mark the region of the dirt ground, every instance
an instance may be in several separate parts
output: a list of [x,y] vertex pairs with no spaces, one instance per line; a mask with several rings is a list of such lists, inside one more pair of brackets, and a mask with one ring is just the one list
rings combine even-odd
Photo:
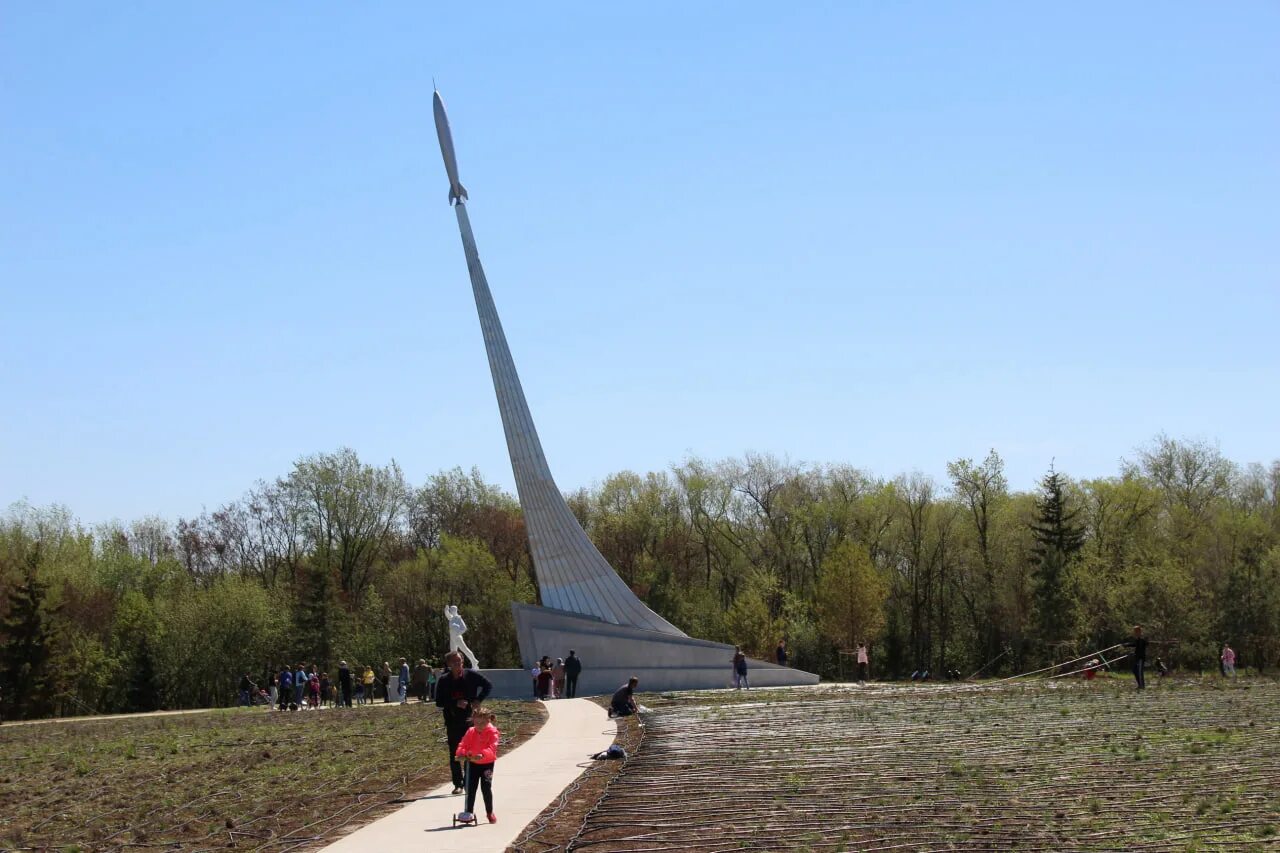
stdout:
[[676,851],[1009,850],[1280,850],[1280,683],[1265,679],[1156,681],[1140,695],[1125,678],[1106,678],[1092,683],[1056,681],[983,687],[966,685],[900,685],[648,696],[643,743],[618,775],[597,786],[599,797],[571,797],[551,822],[555,829],[517,843],[518,850]]
[[[290,713],[243,709],[182,716],[154,716],[31,726],[0,726],[0,850],[54,850],[59,852],[265,850],[276,852],[315,850],[359,825],[384,815],[407,799],[448,780],[443,724],[436,706],[411,703],[403,707],[377,707]],[[546,713],[535,703],[493,702],[508,748],[529,737],[541,724]]]

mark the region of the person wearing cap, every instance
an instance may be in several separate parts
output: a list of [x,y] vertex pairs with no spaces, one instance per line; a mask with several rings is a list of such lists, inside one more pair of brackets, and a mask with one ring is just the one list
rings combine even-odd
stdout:
[[341,660],[339,666],[340,707],[345,707],[350,708],[352,705],[352,675],[346,660]]

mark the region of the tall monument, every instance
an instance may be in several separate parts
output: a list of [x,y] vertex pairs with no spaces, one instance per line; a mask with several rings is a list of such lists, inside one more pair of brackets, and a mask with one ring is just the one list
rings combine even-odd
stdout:
[[[734,647],[690,638],[640,600],[594,546],[567,505],[550,472],[478,254],[466,205],[469,196],[460,181],[450,126],[439,91],[433,95],[434,120],[450,186],[448,197],[457,219],[529,542],[543,607],[512,603],[522,658],[526,668],[543,655],[564,656],[573,647],[585,661],[583,691],[610,690],[632,673],[640,674],[644,689],[724,687]],[[758,661],[753,665],[752,683],[760,686],[817,683],[815,675]]]

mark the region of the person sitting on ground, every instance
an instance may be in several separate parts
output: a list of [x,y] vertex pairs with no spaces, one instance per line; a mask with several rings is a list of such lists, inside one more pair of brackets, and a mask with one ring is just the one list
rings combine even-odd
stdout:
[[632,676],[627,683],[619,688],[612,696],[609,717],[621,717],[633,715],[638,712],[638,706],[634,697],[634,693],[639,681],[638,677]]
[[1093,681],[1101,665],[1100,658],[1094,657],[1087,663],[1083,673],[1083,678],[1088,681]]
[[1155,657],[1155,665],[1157,672],[1160,677],[1165,677],[1168,673],[1168,669],[1160,657]]
[[472,714],[473,725],[463,736],[455,751],[455,758],[470,762],[466,777],[466,789],[464,811],[457,817],[464,822],[472,820],[477,786],[481,790],[489,823],[497,823],[497,818],[494,809],[492,786],[493,772],[497,757],[500,733],[495,724],[496,716],[483,708],[475,708]]

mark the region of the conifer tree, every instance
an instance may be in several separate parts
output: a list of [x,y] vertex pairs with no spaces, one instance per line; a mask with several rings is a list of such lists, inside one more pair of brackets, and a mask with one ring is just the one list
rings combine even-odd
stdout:
[[40,548],[37,543],[26,557],[20,582],[8,592],[8,614],[0,626],[3,643],[0,647],[0,676],[3,680],[6,699],[15,716],[37,717],[49,714],[52,710],[50,673],[48,665],[52,655],[52,635],[45,606],[48,585],[39,579]]
[[1074,600],[1070,571],[1071,565],[1084,543],[1084,528],[1076,520],[1079,510],[1067,507],[1064,478],[1052,467],[1040,483],[1040,492],[1036,500],[1037,518],[1030,526],[1035,543],[1032,549],[1037,632],[1042,643],[1068,640],[1074,621]]

